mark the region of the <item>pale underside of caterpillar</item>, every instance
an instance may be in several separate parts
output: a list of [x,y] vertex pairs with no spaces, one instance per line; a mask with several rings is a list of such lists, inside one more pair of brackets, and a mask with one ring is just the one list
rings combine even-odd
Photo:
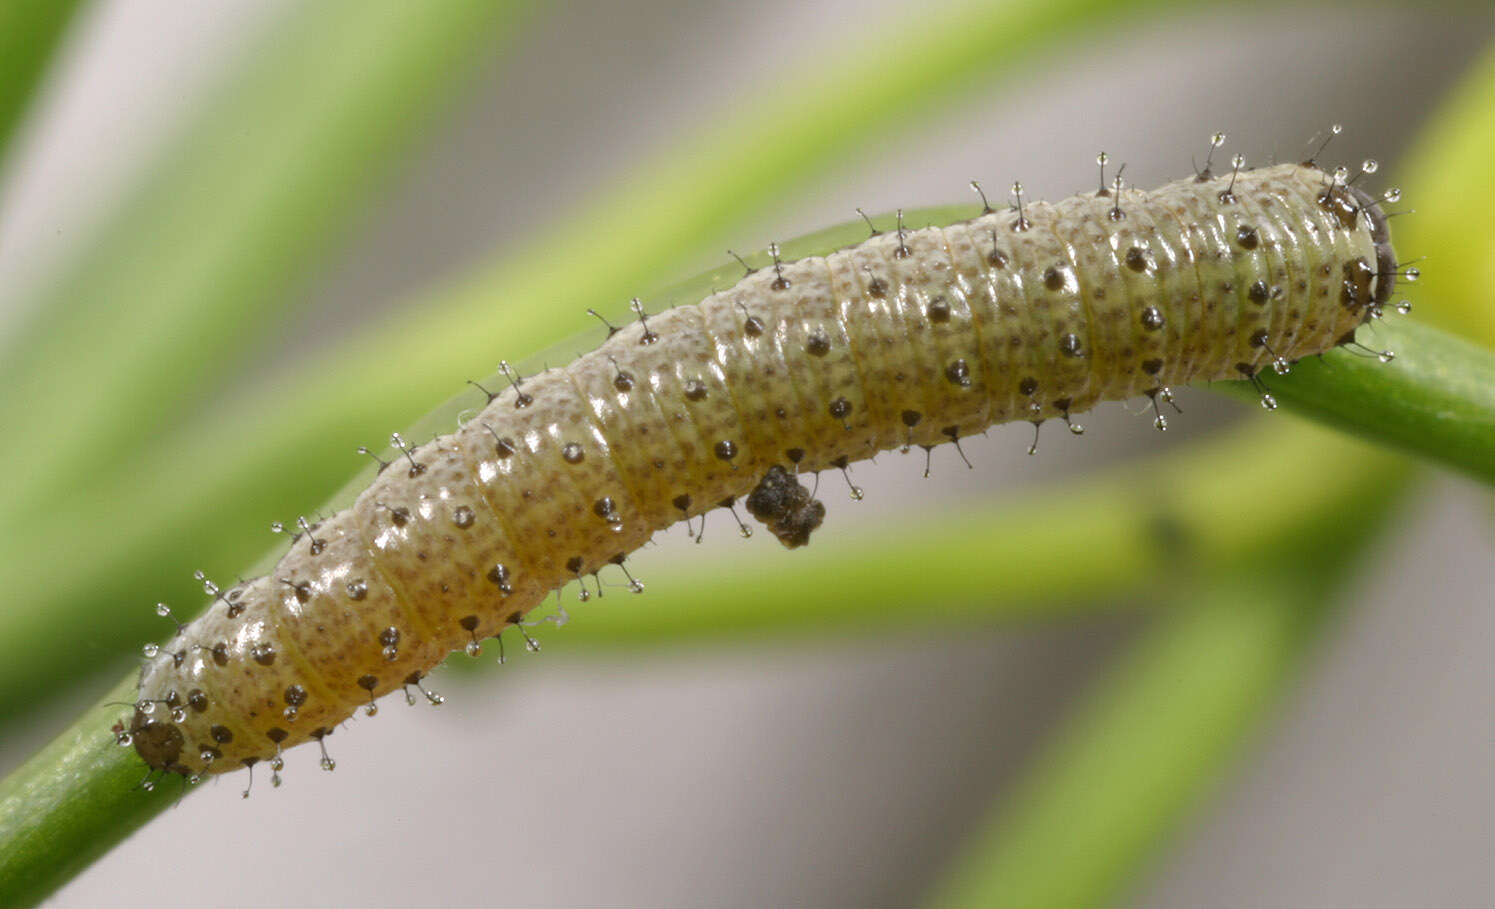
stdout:
[[1383,213],[1372,196],[1309,163],[1189,178],[1148,193],[1118,188],[979,216],[954,225],[876,234],[856,246],[751,272],[733,287],[612,331],[602,346],[567,365],[516,381],[460,427],[390,462],[351,507],[303,530],[272,572],[222,592],[209,610],[149,656],[141,674],[139,701],[121,736],[153,769],[193,776],[278,759],[283,748],[325,736],[363,704],[420,679],[451,652],[513,628],[554,590],[623,559],[662,529],[746,495],[749,510],[790,547],[805,543],[825,512],[797,477],[911,445],[933,447],[1008,421],[1065,418],[1102,401],[1161,394],[1172,384],[1241,378],[1352,342],[1357,327],[1380,312],[1392,293],[1397,266]]

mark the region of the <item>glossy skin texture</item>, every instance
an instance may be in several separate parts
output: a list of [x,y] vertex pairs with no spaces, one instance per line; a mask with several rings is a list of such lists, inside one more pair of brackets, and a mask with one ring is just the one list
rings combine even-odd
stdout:
[[824,511],[793,478],[901,446],[942,444],[1008,420],[1043,420],[1180,383],[1249,377],[1275,361],[1315,355],[1345,341],[1389,297],[1395,265],[1382,215],[1371,199],[1310,166],[1280,165],[1206,181],[1186,179],[1152,192],[1090,194],[1004,211],[953,225],[877,235],[854,247],[757,271],[701,302],[640,319],[566,367],[520,380],[452,435],[441,436],[388,465],[353,505],[300,535],[272,573],[231,589],[144,666],[131,741],[151,767],[186,774],[232,770],[325,734],[361,706],[420,677],[452,651],[502,633],[555,589],[622,559],[660,530],[751,492],[785,545],[802,545]]

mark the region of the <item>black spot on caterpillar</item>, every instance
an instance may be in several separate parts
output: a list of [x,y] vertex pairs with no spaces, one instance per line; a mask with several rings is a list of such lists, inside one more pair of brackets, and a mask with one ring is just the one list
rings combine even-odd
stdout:
[[1307,164],[1241,170],[1225,176],[1200,175],[1147,192],[1115,188],[980,216],[952,225],[883,233],[828,255],[775,263],[694,304],[649,315],[636,303],[637,320],[567,366],[522,377],[505,368],[510,384],[455,432],[412,449],[396,436],[399,460],[385,464],[352,506],[318,523],[303,522],[290,549],[269,574],[214,593],[220,601],[162,646],[148,648],[136,709],[121,735],[153,769],[194,777],[280,759],[282,748],[324,738],[356,709],[399,687],[414,686],[454,648],[476,652],[482,639],[524,630],[520,620],[554,589],[623,560],[659,530],[738,499],[788,547],[806,544],[825,510],[797,477],[892,449],[953,443],[998,422],[1068,418],[1100,401],[1164,395],[1171,384],[1241,378],[1352,342],[1356,327],[1382,312],[1396,282],[1397,262],[1378,202],[1343,177]]

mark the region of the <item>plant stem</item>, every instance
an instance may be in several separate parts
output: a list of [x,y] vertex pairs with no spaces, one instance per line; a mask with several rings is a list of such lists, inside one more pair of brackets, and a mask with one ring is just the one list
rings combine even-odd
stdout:
[[0,905],[19,907],[32,905],[42,900],[121,840],[178,799],[182,787],[174,779],[148,793],[139,787],[147,769],[132,749],[119,747],[111,737],[110,725],[130,711],[109,701],[131,702],[136,697],[134,676],[121,681],[100,703],[86,711],[77,723],[0,784]]
[[[1360,336],[1376,346],[1395,351],[1395,360],[1385,364],[1372,354],[1340,350],[1296,364],[1287,376],[1263,375],[1273,396],[1294,410],[1335,427],[1461,471],[1487,483],[1495,483],[1495,353],[1440,330],[1403,318],[1395,318],[1360,331]],[[1259,397],[1247,383],[1233,383],[1227,388],[1244,397]]]

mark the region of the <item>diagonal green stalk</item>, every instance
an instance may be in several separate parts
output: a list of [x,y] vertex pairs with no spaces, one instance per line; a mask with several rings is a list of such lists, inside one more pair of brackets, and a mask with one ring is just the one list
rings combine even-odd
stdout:
[[19,907],[37,904],[150,819],[173,804],[180,795],[181,785],[164,785],[149,793],[139,788],[147,770],[132,751],[115,745],[109,728],[124,712],[110,701],[130,701],[134,696],[134,679],[124,679],[102,701],[85,712],[79,722],[0,784],[0,905]]
[[1311,564],[1298,552],[1297,560],[1211,581],[1185,607],[1163,616],[1105,680],[987,824],[971,841],[929,902],[940,909],[1043,906],[1053,909],[1112,906],[1241,753],[1317,637],[1335,590],[1365,538],[1364,529],[1381,526],[1380,513],[1344,521],[1353,538],[1339,537],[1336,551],[1321,551],[1324,560]]
[[338,0],[302,5],[258,47],[244,74],[218,94],[130,201],[65,269],[0,355],[0,426],[27,443],[10,447],[7,467],[26,481],[0,487],[0,508],[14,518],[76,486],[75,477],[99,471],[170,423],[212,390],[215,376],[248,360],[255,340],[294,297],[291,286],[328,248],[474,61],[479,51],[492,46],[522,4],[471,0]]
[[28,109],[50,61],[79,5],[78,0],[32,0],[28,2],[0,4],[0,164],[4,164],[12,138]]
[[[1395,359],[1385,364],[1373,352],[1341,350],[1297,363],[1286,377],[1264,372],[1261,378],[1277,401],[1316,420],[1468,474],[1487,483],[1495,483],[1495,353],[1435,328],[1394,316],[1358,333],[1363,342],[1395,352]],[[1227,388],[1253,400],[1260,396],[1248,383],[1233,383]]]

